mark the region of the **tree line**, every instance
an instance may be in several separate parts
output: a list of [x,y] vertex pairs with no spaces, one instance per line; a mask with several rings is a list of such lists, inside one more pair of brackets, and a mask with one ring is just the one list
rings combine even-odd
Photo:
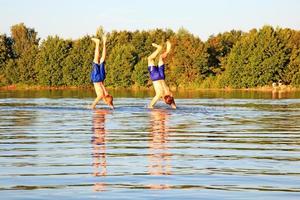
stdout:
[[[248,32],[234,30],[210,36],[206,42],[182,28],[175,32],[169,29],[157,29],[145,31],[113,31],[108,33],[106,68],[107,74],[106,85],[110,87],[147,87],[151,85],[147,69],[147,58],[154,50],[150,43],[164,44],[165,40],[170,40],[172,44],[172,50],[167,59],[166,78],[169,85],[179,88],[249,88],[265,86],[271,86],[273,82],[281,81],[287,85],[300,86],[300,31],[284,28],[274,28],[270,26],[264,26],[259,29],[253,29]],[[41,41],[35,29],[27,27],[22,23],[11,26],[11,35],[0,34],[0,86],[12,85],[47,86],[68,86],[87,87],[91,86],[90,77],[91,65],[94,53],[94,45],[91,40],[91,36],[101,38],[104,33],[103,27],[98,29],[96,35],[88,35],[75,40],[61,38],[57,36],[49,36]]]

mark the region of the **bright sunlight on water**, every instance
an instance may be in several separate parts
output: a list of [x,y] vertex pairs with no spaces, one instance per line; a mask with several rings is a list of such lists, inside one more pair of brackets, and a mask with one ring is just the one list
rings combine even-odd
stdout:
[[93,94],[76,91],[64,94],[60,91],[38,91],[34,92],[0,91],[0,199],[128,199],[132,200],[141,199],[255,199],[300,199],[300,94],[285,95],[264,93],[224,93],[218,94],[209,92],[188,96],[177,94],[181,99],[177,99],[178,109],[173,111],[160,102],[155,110],[150,110],[145,107],[150,100],[151,95],[125,93],[119,96],[115,94],[115,110],[110,110],[102,104],[94,112],[85,108],[93,99]]

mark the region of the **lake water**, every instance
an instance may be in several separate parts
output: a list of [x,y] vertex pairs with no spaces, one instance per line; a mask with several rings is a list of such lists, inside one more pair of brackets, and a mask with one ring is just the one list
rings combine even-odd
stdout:
[[122,92],[114,91],[116,110],[109,110],[102,102],[96,110],[92,111],[85,108],[93,101],[93,91],[71,90],[71,91],[0,91],[0,198],[4,200],[9,199],[128,199],[209,199],[214,200],[229,199],[260,199],[269,200],[300,199],[300,93],[221,92],[188,92],[176,94],[178,109],[173,111],[160,102],[157,109],[151,110],[145,108],[152,93]]

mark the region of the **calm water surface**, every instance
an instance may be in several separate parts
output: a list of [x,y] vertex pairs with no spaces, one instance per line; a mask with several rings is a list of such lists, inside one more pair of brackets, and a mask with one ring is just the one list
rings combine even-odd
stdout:
[[116,109],[112,111],[102,104],[94,112],[85,108],[93,99],[93,92],[79,91],[60,91],[18,92],[0,91],[0,199],[173,199],[281,199],[300,199],[300,94],[239,92],[231,93],[217,93],[211,92],[178,94],[178,109],[174,111],[159,103],[157,109],[149,110],[145,107],[150,100],[148,93],[122,93],[114,92]]

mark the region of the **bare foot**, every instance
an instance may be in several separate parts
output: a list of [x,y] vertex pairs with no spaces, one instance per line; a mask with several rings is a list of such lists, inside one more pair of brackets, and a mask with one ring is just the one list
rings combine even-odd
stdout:
[[162,49],[162,46],[155,43],[152,43],[152,46],[158,49]]
[[97,38],[92,38],[91,40],[97,44],[101,43],[99,42],[101,41]]

